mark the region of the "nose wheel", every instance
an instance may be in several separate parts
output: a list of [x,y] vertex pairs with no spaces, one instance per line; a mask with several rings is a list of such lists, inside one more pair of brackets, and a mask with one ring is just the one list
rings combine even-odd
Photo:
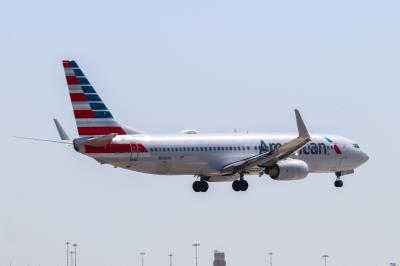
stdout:
[[197,192],[206,192],[208,190],[209,186],[207,182],[203,180],[199,180],[201,181],[195,181],[192,186],[194,191]]
[[340,179],[341,175],[338,171],[336,174],[337,179],[335,180],[334,185],[336,188],[340,188],[343,187],[343,181]]
[[343,187],[343,181],[339,179],[337,179],[337,181],[336,179],[334,183],[335,187],[339,188]]

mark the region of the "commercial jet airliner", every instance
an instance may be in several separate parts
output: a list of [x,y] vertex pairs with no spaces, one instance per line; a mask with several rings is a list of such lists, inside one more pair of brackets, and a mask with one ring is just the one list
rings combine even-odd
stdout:
[[71,101],[79,135],[80,138],[70,139],[58,121],[54,119],[61,141],[55,140],[43,140],[73,145],[76,151],[92,158],[102,164],[109,164],[117,167],[144,173],[163,175],[191,175],[195,177],[192,189],[196,192],[207,192],[210,182],[231,182],[234,191],[245,191],[249,188],[245,176],[253,174],[268,175],[275,180],[297,180],[305,178],[309,173],[332,173],[336,174],[335,187],[343,187],[341,176],[354,173],[354,169],[366,162],[369,158],[356,142],[343,137],[330,134],[309,134],[301,116],[298,110],[295,111],[298,133],[294,134],[267,133],[263,134],[243,134],[239,133],[225,134],[202,134],[195,130],[187,130],[177,134],[166,134],[160,135],[150,134],[124,126],[115,119],[75,61],[63,61],[64,68]]

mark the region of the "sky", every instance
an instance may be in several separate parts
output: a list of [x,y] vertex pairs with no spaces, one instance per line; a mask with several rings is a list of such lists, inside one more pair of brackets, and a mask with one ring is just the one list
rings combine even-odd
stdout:
[[[77,265],[132,266],[140,265],[139,252],[145,251],[145,266],[169,265],[168,253],[173,253],[175,266],[194,265],[194,243],[199,242],[199,266],[211,265],[214,248],[224,251],[229,266],[266,265],[269,251],[274,252],[274,266],[297,265],[323,265],[322,254],[329,254],[328,266],[362,265],[369,266],[387,265],[393,261],[400,262],[399,240],[400,236],[399,177],[397,171],[400,129],[398,116],[400,57],[400,1],[326,1],[306,0],[260,1],[210,0],[198,1],[160,0],[138,1],[77,1],[17,0],[2,1],[0,10],[1,98],[0,110],[3,115],[3,126],[0,131],[1,150],[0,199],[0,265],[27,266],[62,266],[66,264],[64,241],[78,242]],[[57,117],[71,136],[77,136],[62,65],[63,58],[76,60],[116,118],[127,125],[151,133],[173,133],[195,128],[201,132],[268,132],[296,130],[293,109],[299,108],[310,131],[342,135],[355,140],[370,157],[369,161],[352,175],[344,177],[344,188],[336,189],[333,185],[335,176],[327,174],[312,174],[302,181],[281,182],[255,176],[248,177],[250,187],[246,193],[234,193],[230,183],[213,183],[207,193],[194,193],[191,188],[193,176],[160,176],[144,174],[103,166],[63,145],[25,141],[12,138],[16,135],[58,139],[52,118]]]

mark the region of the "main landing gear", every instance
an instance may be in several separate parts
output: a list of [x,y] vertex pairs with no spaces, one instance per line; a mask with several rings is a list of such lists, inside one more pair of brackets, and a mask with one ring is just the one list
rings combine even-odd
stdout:
[[336,172],[336,176],[337,178],[334,183],[335,187],[339,188],[343,187],[343,181],[339,178],[341,177],[341,173],[340,172]]
[[206,192],[208,190],[209,186],[207,182],[203,180],[199,180],[201,181],[195,181],[192,186],[194,191],[197,192]]
[[244,176],[244,174],[240,174],[240,178],[237,180],[233,181],[232,186],[233,190],[237,192],[242,191],[246,191],[248,188],[248,182],[243,178]]

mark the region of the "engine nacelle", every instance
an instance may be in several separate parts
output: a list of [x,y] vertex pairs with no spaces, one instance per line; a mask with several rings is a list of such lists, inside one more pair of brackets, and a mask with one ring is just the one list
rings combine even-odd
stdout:
[[309,171],[309,169],[307,163],[301,160],[289,159],[290,160],[285,160],[277,162],[277,163],[270,168],[268,169],[268,173],[272,179],[277,180],[296,180],[303,179],[308,175]]

